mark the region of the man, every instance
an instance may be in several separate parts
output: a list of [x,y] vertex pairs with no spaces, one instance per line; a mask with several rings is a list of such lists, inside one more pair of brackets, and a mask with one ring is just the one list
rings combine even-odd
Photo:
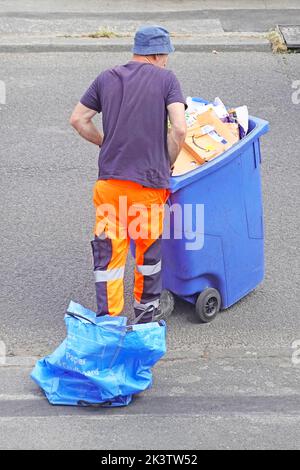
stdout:
[[[180,152],[186,135],[185,104],[178,80],[172,71],[166,69],[168,54],[174,51],[168,31],[158,26],[146,26],[140,28],[135,35],[132,60],[125,64],[104,71],[94,80],[73,111],[70,122],[82,137],[100,147],[99,162],[99,178],[94,189],[94,202],[96,210],[95,238],[92,243],[98,315],[118,315],[122,313],[124,302],[124,292],[123,281],[126,259],[131,238],[135,243],[136,269],[135,267],[134,309],[136,318],[145,312],[142,322],[152,321],[157,313],[161,291],[161,238],[163,226],[163,210],[152,217],[152,206],[158,206],[162,208],[167,199],[170,170]],[[104,137],[98,130],[92,120],[96,113],[102,112]],[[139,224],[135,224],[134,217],[139,212]],[[171,128],[167,130],[167,117],[169,117]],[[129,231],[130,224],[137,229]]]

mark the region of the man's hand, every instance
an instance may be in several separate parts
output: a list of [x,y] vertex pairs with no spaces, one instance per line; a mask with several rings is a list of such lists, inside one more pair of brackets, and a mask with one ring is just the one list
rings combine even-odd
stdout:
[[77,131],[83,138],[94,144],[98,146],[102,146],[103,137],[92,121],[92,118],[95,116],[97,112],[93,110],[88,108],[80,103],[78,103],[74,109],[70,119],[70,123]]
[[167,137],[168,151],[170,158],[171,166],[175,163],[176,159],[180,152],[186,136],[187,128],[185,116],[185,108],[183,103],[175,102],[177,103],[172,103],[167,107],[170,121],[171,125],[171,129]]

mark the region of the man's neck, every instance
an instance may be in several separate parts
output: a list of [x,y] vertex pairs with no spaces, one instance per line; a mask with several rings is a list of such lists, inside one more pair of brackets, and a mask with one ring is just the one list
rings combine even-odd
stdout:
[[151,61],[147,56],[132,56],[134,57],[130,60],[139,62],[150,63],[152,65],[154,65]]

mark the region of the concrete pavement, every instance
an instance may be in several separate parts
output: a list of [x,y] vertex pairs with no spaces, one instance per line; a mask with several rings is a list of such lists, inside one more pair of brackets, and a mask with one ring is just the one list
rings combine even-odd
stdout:
[[[167,11],[190,10],[194,9],[199,10],[218,10],[246,9],[248,8],[260,10],[273,10],[271,9],[283,10],[282,0],[252,0],[250,5],[248,0],[159,0],[155,0],[148,2],[145,0],[51,0],[39,0],[38,4],[35,0],[4,0],[0,0],[0,5],[1,11],[8,12],[22,12],[26,11],[31,12],[69,12],[71,10],[75,12],[85,12],[87,8],[91,11],[103,11],[107,12],[124,11]],[[300,8],[298,0],[286,0],[284,3],[284,10]]]
[[299,385],[296,367],[292,365],[288,351],[273,351],[272,356],[266,357],[236,351],[231,357],[202,357],[196,354],[168,354],[155,369],[154,387],[137,397],[127,409],[88,409],[69,407],[54,407],[49,405],[34,383],[29,380],[30,367],[0,367],[0,421],[2,432],[0,436],[0,449],[7,449],[130,449],[298,449],[300,442],[300,404]]

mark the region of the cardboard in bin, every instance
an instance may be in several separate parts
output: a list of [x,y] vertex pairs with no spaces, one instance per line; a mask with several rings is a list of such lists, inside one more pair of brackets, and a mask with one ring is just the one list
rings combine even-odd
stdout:
[[218,156],[227,150],[239,140],[239,134],[238,125],[234,123],[225,123],[221,121],[213,110],[209,110],[199,115],[197,118],[196,124],[188,128],[187,135],[183,148],[174,165],[173,176],[183,174],[208,161]]

